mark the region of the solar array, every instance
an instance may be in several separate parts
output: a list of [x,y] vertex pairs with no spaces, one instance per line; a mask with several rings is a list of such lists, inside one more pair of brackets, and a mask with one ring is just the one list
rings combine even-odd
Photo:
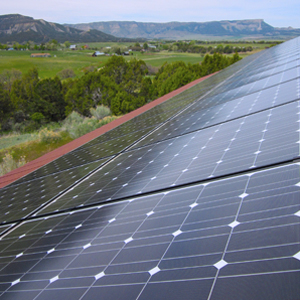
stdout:
[[297,38],[248,57],[152,109],[108,132],[0,190],[0,299],[84,299],[201,299],[210,300],[273,299],[299,299],[300,292],[300,38]]

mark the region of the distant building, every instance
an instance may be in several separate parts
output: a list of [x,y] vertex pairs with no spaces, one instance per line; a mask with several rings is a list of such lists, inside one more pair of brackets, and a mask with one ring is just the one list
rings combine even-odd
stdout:
[[11,51],[15,50],[13,49],[15,48],[9,48],[6,50]]
[[69,49],[74,50],[76,50],[77,46],[75,45],[70,45]]
[[95,57],[100,56],[104,56],[105,54],[105,53],[97,51],[93,53],[92,56]]
[[30,57],[50,57],[52,56],[48,53],[33,53],[35,54],[31,54]]

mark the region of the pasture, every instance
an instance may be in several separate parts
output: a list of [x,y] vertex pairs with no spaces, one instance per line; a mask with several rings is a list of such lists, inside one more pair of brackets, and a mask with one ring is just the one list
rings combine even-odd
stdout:
[[[33,51],[29,50],[23,51],[12,51],[0,50],[0,74],[5,70],[17,69],[24,73],[26,73],[31,68],[36,67],[38,70],[40,78],[46,78],[53,77],[59,72],[65,69],[71,68],[77,77],[81,76],[92,67],[95,68],[102,68],[110,56],[104,56],[92,57],[94,50],[90,49],[82,50],[71,50],[63,48],[65,49],[54,51],[45,50],[43,51]],[[146,64],[157,68],[161,66],[166,62],[183,61],[183,62],[192,64],[199,63],[203,60],[204,55],[191,53],[186,53],[172,52],[165,50],[158,52],[148,52],[142,53],[138,51],[132,51],[132,55],[124,56],[127,61],[133,58],[133,57],[144,60]],[[89,43],[90,48],[96,48],[100,51],[106,50],[106,47],[111,47],[111,52],[118,47],[124,52],[131,45],[128,43]],[[250,44],[254,48],[254,52],[240,53],[239,55],[243,57],[262,50],[271,44]],[[52,57],[30,57],[31,54],[40,53],[50,53]],[[250,45],[241,43],[242,44],[234,44],[237,46],[245,46]],[[78,47],[82,46],[84,44],[78,44]]]

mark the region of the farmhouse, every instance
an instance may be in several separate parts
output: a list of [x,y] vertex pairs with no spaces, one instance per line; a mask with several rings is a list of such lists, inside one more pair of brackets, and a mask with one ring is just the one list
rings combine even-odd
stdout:
[[52,56],[48,53],[34,53],[33,55],[32,53],[30,57],[50,57]]
[[105,55],[105,53],[97,51],[93,53],[92,56],[94,57],[101,56]]

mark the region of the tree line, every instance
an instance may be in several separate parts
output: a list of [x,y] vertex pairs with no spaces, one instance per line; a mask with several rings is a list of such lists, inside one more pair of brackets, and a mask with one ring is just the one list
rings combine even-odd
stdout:
[[103,68],[85,74],[79,78],[62,80],[58,77],[42,79],[39,78],[37,69],[31,69],[28,73],[24,74],[17,70],[4,71],[0,76],[0,109],[1,131],[17,130],[26,131],[36,130],[41,123],[57,122],[62,120],[74,110],[84,116],[90,116],[90,109],[102,105],[109,107],[113,115],[120,115],[125,114],[194,80],[222,69],[239,60],[240,56],[236,53],[231,57],[225,56],[218,53],[206,56],[201,64],[187,64],[183,62],[165,63],[153,78],[148,75],[149,71],[144,61],[135,59],[127,61],[121,56],[112,56]]

